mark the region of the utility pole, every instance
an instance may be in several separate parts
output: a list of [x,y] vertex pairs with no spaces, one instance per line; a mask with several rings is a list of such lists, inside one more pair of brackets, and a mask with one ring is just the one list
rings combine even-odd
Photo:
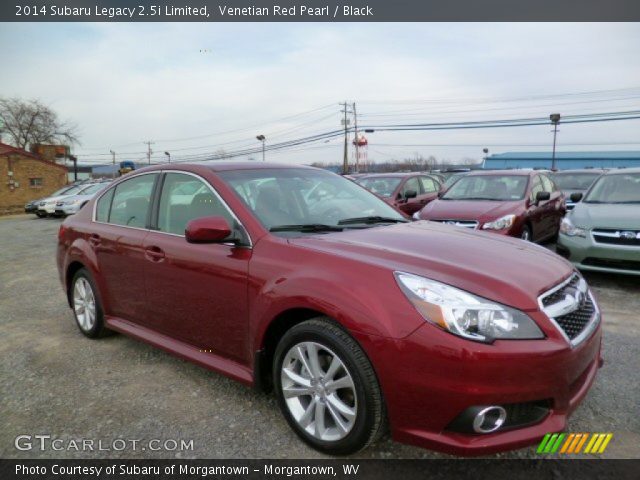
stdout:
[[354,101],[352,108],[353,108],[354,126],[354,136],[355,134],[354,141],[355,148],[356,166],[356,173],[359,173],[359,149],[358,130],[357,117],[356,104]]
[[115,169],[116,162],[115,157],[116,159],[116,155],[115,151],[111,150],[110,151],[110,152],[112,156],[113,171],[112,172],[112,178],[115,178],[116,174],[116,167]]
[[156,142],[150,141],[146,141],[148,142],[142,142],[147,145],[148,149],[147,150],[147,154],[148,164],[152,163],[151,162],[151,155],[153,152],[150,146]]
[[556,139],[558,130],[558,126],[561,116],[558,112],[550,115],[550,119],[554,127],[553,134],[554,132],[553,140],[552,161],[551,170],[554,171],[556,170]]
[[348,121],[347,117],[348,109],[347,107],[348,105],[346,101],[342,104],[344,108],[343,112],[344,114],[343,122],[344,126],[344,145],[343,168],[343,174],[349,174],[348,155]]

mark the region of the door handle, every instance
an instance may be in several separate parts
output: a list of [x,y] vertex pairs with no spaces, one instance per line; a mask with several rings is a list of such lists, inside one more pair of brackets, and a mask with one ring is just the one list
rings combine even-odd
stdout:
[[97,247],[100,244],[101,240],[99,235],[95,234],[91,234],[88,239],[89,244],[93,246],[93,247]]
[[156,262],[162,261],[165,257],[165,254],[163,250],[156,246],[151,246],[153,247],[147,247],[145,250],[145,255],[148,260]]

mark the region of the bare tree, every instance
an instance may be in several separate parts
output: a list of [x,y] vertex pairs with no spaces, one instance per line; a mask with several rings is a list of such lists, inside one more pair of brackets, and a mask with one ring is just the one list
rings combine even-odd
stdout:
[[65,144],[70,145],[78,142],[77,129],[75,125],[60,120],[56,112],[36,99],[24,100],[17,98],[0,98],[0,132],[8,136],[7,142],[14,146],[24,149],[31,145],[42,143]]

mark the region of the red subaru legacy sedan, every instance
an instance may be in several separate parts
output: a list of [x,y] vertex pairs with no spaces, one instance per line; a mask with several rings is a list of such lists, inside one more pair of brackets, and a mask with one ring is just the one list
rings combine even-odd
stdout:
[[430,202],[436,199],[441,188],[441,184],[438,178],[429,174],[386,173],[380,174],[370,174],[357,178],[356,182],[379,196],[387,203],[406,214],[411,215],[418,211]]
[[326,454],[346,454],[363,449],[388,429],[396,440],[454,454],[476,455],[522,447],[537,442],[545,433],[564,430],[569,415],[586,395],[601,363],[601,321],[598,306],[584,279],[567,261],[543,248],[516,240],[433,223],[411,222],[371,192],[340,176],[318,169],[270,164],[212,162],[150,167],[122,177],[60,226],[57,256],[60,278],[81,333],[95,339],[115,330],[247,384],[274,391],[283,414],[294,431],[307,443]]
[[414,218],[428,220],[517,237],[531,241],[540,242],[557,237],[562,219],[566,211],[565,198],[562,192],[546,174],[540,172],[521,170],[511,171],[481,171],[469,173],[457,181],[437,200],[430,203],[414,216]]

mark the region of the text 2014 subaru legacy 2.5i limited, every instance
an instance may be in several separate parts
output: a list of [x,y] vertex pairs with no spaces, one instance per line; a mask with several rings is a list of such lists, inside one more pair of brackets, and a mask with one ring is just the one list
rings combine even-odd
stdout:
[[112,331],[124,333],[252,386],[274,390],[286,420],[297,434],[316,449],[331,454],[349,454],[369,445],[388,429],[396,440],[454,454],[476,455],[518,448],[537,442],[545,433],[564,430],[569,415],[586,395],[601,363],[600,311],[586,283],[569,262],[542,248],[516,239],[426,222],[411,222],[372,193],[340,176],[318,169],[267,164],[214,162],[150,167],[121,178],[61,225],[57,255],[60,276],[79,329],[91,339]]

